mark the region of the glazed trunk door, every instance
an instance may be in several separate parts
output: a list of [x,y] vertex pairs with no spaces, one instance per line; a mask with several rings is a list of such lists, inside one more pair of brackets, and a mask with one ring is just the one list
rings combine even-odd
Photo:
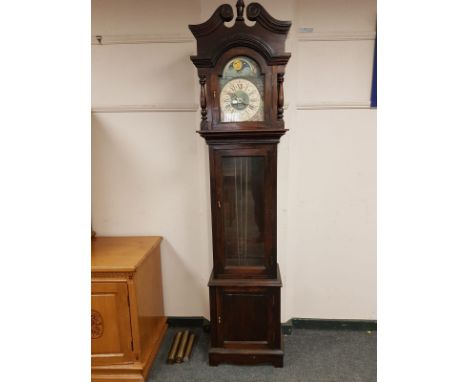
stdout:
[[128,299],[127,283],[122,282],[93,282],[91,289],[91,336],[92,358],[92,365],[114,364],[121,364],[126,362],[130,362],[134,359],[132,347],[132,337]]
[[217,274],[236,275],[276,276],[273,267],[276,263],[275,249],[276,205],[273,183],[275,179],[272,168],[272,147],[265,146],[257,148],[245,148],[219,149],[215,150],[215,198],[216,221],[218,229],[216,238],[217,248],[215,266]]

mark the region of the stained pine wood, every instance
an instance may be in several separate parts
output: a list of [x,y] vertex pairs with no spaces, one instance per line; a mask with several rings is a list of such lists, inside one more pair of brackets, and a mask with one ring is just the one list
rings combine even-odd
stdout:
[[93,282],[91,288],[91,304],[95,321],[94,326],[95,329],[94,336],[92,332],[91,351],[94,356],[92,359],[94,365],[101,365],[121,363],[125,363],[135,359],[132,348],[132,339],[131,332],[130,313],[128,305],[128,290],[126,282]]
[[133,272],[146,257],[151,254],[152,249],[159,246],[162,239],[163,238],[152,236],[124,237],[97,237],[91,241],[91,252],[92,250],[91,262],[92,272]]
[[[222,362],[242,364],[252,364],[269,362],[278,367],[283,365],[283,350],[280,321],[280,295],[281,281],[277,256],[277,146],[281,137],[288,130],[284,128],[284,92],[285,68],[291,54],[285,51],[285,41],[292,23],[275,19],[259,3],[251,3],[245,8],[244,1],[238,0],[235,8],[237,15],[233,26],[228,27],[224,24],[234,19],[234,9],[228,4],[220,5],[206,22],[188,26],[197,40],[197,54],[190,58],[197,68],[200,82],[201,123],[199,133],[206,141],[209,147],[213,256],[213,271],[209,283],[210,294],[211,348],[209,352],[209,365],[217,365]],[[233,57],[246,56],[257,63],[264,82],[264,121],[221,122],[218,96],[221,92],[219,79],[226,65]],[[246,158],[260,157],[264,174],[254,174],[263,181],[250,184],[250,193],[254,201],[257,242],[262,244],[263,255],[259,255],[258,245],[247,244],[246,233],[244,239],[245,257],[256,261],[233,266],[229,258],[234,236],[240,237],[239,230],[230,229],[233,213],[232,189],[237,187],[236,178],[225,174],[223,166],[225,157]],[[244,10],[248,20],[255,22],[253,26],[245,25]]]
[[[277,273],[276,237],[277,233],[276,210],[276,191],[277,179],[276,175],[277,159],[277,149],[276,144],[271,144],[258,141],[254,143],[233,143],[218,144],[211,144],[209,150],[211,175],[212,179],[211,188],[212,216],[213,225],[214,271],[218,278],[237,278],[241,275],[246,278],[275,278]],[[224,208],[225,204],[222,191],[222,159],[224,155],[247,156],[255,156],[263,158],[265,165],[263,199],[265,207],[263,213],[264,239],[264,255],[262,265],[256,266],[230,267],[226,264],[224,239],[223,208],[219,209],[218,201]]]
[[[259,3],[251,3],[245,8],[244,1],[238,0],[236,6],[236,19],[233,26],[228,27],[224,24],[234,19],[234,9],[228,4],[220,5],[206,22],[188,26],[197,40],[197,54],[190,58],[197,68],[200,81],[200,95],[201,117],[199,134],[205,139],[209,147],[213,254],[213,270],[209,284],[210,294],[211,348],[209,352],[209,365],[217,365],[222,362],[249,364],[269,362],[278,367],[283,365],[283,350],[280,321],[280,295],[281,281],[277,257],[277,146],[282,135],[286,133],[283,120],[285,67],[290,57],[289,53],[285,52],[285,41],[292,23],[275,19]],[[219,99],[222,90],[219,79],[226,64],[237,56],[246,56],[257,63],[264,82],[264,121],[221,122]],[[261,250],[244,234],[243,256],[254,261],[233,265],[231,253],[236,236],[241,237],[238,228],[232,229],[233,204],[237,204],[237,195],[234,203],[231,190],[237,187],[237,179],[225,171],[223,165],[230,157],[240,158],[247,163],[247,158],[261,158],[263,174],[255,174],[249,190],[253,202],[256,242],[261,244]],[[248,20],[255,22],[253,26],[245,25],[244,10]]]
[[92,318],[92,331],[91,348],[92,380],[96,382],[117,380],[122,381],[144,381],[161,344],[167,329],[166,319],[164,315],[161,272],[160,247],[162,237],[94,237],[92,241],[91,268]]
[[280,317],[281,308],[280,293],[282,283],[279,268],[276,279],[219,279],[212,274],[209,282],[210,292],[211,318],[211,348],[209,352],[209,360],[211,365],[217,365],[223,362],[242,364],[251,364],[268,362],[277,367],[282,367],[284,354],[282,341]]

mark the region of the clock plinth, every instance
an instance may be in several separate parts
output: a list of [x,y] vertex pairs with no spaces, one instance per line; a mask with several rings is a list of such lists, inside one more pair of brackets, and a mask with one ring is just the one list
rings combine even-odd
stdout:
[[215,278],[213,272],[208,285],[210,289],[211,325],[211,348],[209,352],[209,364],[215,366],[221,363],[247,364],[270,363],[277,367],[283,367],[283,340],[281,332],[280,311],[280,293],[282,285],[279,267],[277,267],[277,277],[261,279],[255,278]]
[[210,293],[211,347],[209,354],[210,366],[222,363],[246,364],[269,363],[282,368],[284,351],[281,330],[281,278],[277,261],[277,199],[277,146],[282,135],[286,133],[283,118],[283,87],[285,67],[291,55],[283,50],[291,22],[274,19],[259,3],[250,3],[246,9],[246,17],[255,24],[248,27],[244,21],[244,2],[238,1],[236,23],[228,28],[224,23],[234,19],[234,11],[230,5],[221,5],[206,23],[189,26],[197,41],[197,55],[190,57],[197,69],[200,80],[201,125],[198,132],[206,141],[209,147],[213,251],[213,271],[208,285]]

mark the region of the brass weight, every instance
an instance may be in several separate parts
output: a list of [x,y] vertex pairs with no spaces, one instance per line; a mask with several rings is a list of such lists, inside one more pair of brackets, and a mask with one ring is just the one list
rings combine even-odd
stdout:
[[184,359],[183,358],[184,362],[185,362],[189,360],[192,352],[195,338],[195,334],[194,333],[190,333],[190,336],[185,350]]
[[177,351],[176,359],[176,363],[180,363],[183,362],[184,358],[185,349],[188,339],[189,335],[189,331],[187,330],[183,332],[182,339],[181,339],[179,347]]
[[182,334],[182,332],[178,331],[174,337],[173,342],[170,349],[168,356],[167,363],[172,364],[175,362],[176,354],[177,350],[179,346],[180,341]]

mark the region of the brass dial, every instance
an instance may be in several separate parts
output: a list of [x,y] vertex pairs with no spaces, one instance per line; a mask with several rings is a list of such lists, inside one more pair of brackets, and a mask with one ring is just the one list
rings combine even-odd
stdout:
[[240,122],[252,120],[256,120],[255,117],[259,110],[261,105],[261,96],[259,91],[255,85],[249,80],[242,78],[236,78],[226,83],[222,89],[220,96],[221,118],[221,122]]

